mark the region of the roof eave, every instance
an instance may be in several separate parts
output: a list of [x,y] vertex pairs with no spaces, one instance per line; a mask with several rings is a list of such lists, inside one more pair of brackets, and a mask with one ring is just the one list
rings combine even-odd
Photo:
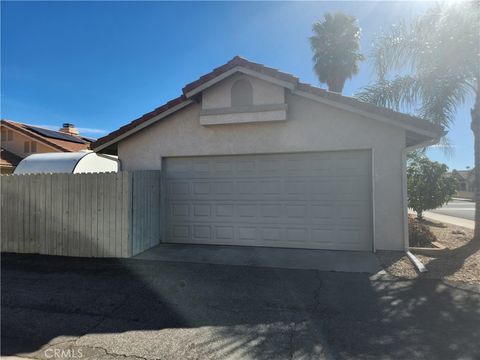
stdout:
[[[154,116],[129,130],[106,142],[101,142],[101,139],[100,139],[90,145],[93,151],[98,152],[111,147],[115,144],[141,130],[151,125],[157,121],[162,119],[179,110],[189,105],[193,102],[191,99],[183,99],[185,100],[176,105],[159,114]],[[99,143],[99,145],[95,144]]]
[[235,67],[196,87],[188,91],[185,91],[184,94],[188,99],[202,92],[208,88],[214,85],[231,76],[236,73],[241,73],[284,87],[294,91],[295,83],[281,80],[274,78],[276,77],[269,76],[247,68],[240,65]]

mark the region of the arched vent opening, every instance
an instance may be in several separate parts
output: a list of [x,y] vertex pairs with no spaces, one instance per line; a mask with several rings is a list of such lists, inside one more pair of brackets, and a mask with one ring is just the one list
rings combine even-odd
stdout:
[[239,106],[253,106],[253,89],[250,83],[247,79],[238,79],[233,85],[231,89],[231,103],[232,107]]

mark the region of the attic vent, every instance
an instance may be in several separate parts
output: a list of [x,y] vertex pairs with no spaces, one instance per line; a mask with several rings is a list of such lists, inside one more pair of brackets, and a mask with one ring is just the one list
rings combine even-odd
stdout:
[[253,89],[250,83],[247,79],[241,79],[236,81],[233,85],[231,89],[231,103],[232,107],[239,106],[253,106]]

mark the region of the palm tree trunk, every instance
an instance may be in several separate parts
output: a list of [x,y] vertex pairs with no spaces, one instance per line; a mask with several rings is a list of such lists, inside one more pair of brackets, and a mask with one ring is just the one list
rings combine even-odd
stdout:
[[343,90],[344,85],[346,80],[338,79],[332,79],[328,81],[327,80],[328,89],[329,91],[339,93],[341,94]]
[[480,97],[478,93],[477,93],[474,106],[471,110],[471,128],[474,135],[474,158],[475,166],[474,171],[475,179],[474,177],[475,205],[475,224],[474,237],[476,240],[480,240]]

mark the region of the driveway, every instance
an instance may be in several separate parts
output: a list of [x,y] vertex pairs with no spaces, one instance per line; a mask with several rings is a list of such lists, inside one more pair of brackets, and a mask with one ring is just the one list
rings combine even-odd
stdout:
[[420,359],[474,359],[480,354],[480,288],[430,279],[398,280],[384,276],[355,273],[343,273],[236,266],[130,260],[87,259],[6,254],[2,256],[2,355],[22,354],[26,357],[49,359],[72,358],[109,360],[122,359]]

